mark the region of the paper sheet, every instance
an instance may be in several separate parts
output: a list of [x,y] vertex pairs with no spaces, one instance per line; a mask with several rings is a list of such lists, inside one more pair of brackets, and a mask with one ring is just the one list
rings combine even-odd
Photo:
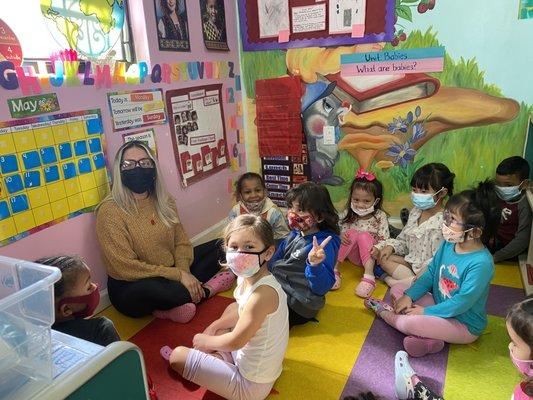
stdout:
[[257,0],[258,8],[260,38],[277,37],[280,31],[284,31],[289,29],[289,5],[288,0]]
[[358,25],[365,24],[366,4],[366,0],[329,0],[329,34],[352,34],[352,25]]
[[317,5],[297,7],[293,7],[291,11],[292,13],[292,31],[295,33],[319,31],[325,30],[326,26],[326,4],[317,4]]

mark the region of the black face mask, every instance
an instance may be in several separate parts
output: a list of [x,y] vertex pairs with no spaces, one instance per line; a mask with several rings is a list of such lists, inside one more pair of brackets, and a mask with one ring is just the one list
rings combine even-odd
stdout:
[[121,176],[123,184],[129,189],[135,193],[140,194],[144,193],[153,189],[155,183],[156,175],[156,168],[146,168],[136,167],[130,170],[125,170],[121,171]]

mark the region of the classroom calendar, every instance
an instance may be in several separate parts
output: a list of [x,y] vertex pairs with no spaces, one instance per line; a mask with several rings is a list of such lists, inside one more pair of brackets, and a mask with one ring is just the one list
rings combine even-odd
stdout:
[[53,224],[92,210],[109,193],[109,176],[106,166],[106,162],[102,120],[100,110],[90,110],[11,121],[0,122],[0,247]]

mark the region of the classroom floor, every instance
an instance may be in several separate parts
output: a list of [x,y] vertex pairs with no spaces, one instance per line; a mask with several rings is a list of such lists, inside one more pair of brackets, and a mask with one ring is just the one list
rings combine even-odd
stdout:
[[[364,308],[363,301],[353,294],[353,290],[362,275],[362,269],[346,262],[340,266],[343,278],[341,290],[328,293],[325,308],[317,315],[320,322],[292,328],[283,371],[268,399],[341,399],[345,396],[371,390],[383,400],[394,398],[394,354],[402,348],[402,336]],[[492,283],[487,309],[489,316],[489,326],[483,335],[473,345],[450,345],[438,354],[410,360],[412,365],[425,382],[448,400],[459,399],[509,399],[513,389],[520,378],[509,358],[508,341],[504,318],[508,307],[525,297],[517,264],[496,265],[496,273]],[[139,345],[145,354],[146,367],[154,382],[160,400],[173,399],[213,399],[220,398],[195,387],[186,385],[166,367],[165,363],[157,354],[157,349],[164,345],[189,345],[193,335],[218,316],[231,299],[231,292],[225,292],[220,297],[207,301],[200,309],[201,313],[186,326],[152,318],[134,319],[123,316],[111,307],[101,313],[113,320],[123,340],[130,340]],[[383,298],[387,292],[386,286],[380,282],[373,296]]]

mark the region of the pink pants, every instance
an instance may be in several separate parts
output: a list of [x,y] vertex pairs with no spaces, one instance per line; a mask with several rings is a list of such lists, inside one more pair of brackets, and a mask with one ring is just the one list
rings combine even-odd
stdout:
[[[470,333],[466,326],[454,318],[443,318],[434,316],[420,315],[399,315],[389,311],[384,311],[379,314],[381,318],[390,325],[406,335],[413,335],[426,338],[442,340],[449,343],[465,344],[474,342],[478,337]],[[396,284],[391,289],[391,295],[398,299],[403,295],[408,286],[401,284]],[[435,303],[431,294],[428,293],[414,303],[424,307],[434,305]]]
[[371,257],[370,255],[372,248],[376,242],[373,236],[367,232],[363,232],[352,229],[348,229],[345,233],[351,243],[347,245],[341,244],[338,254],[338,261],[341,262],[347,258],[356,265],[360,266],[365,264]]
[[183,371],[183,377],[188,380],[197,384],[227,399],[234,400],[260,400],[264,399],[269,395],[274,383],[258,383],[250,381],[243,377],[234,363],[231,353],[222,353],[223,360],[212,355],[190,348]]

